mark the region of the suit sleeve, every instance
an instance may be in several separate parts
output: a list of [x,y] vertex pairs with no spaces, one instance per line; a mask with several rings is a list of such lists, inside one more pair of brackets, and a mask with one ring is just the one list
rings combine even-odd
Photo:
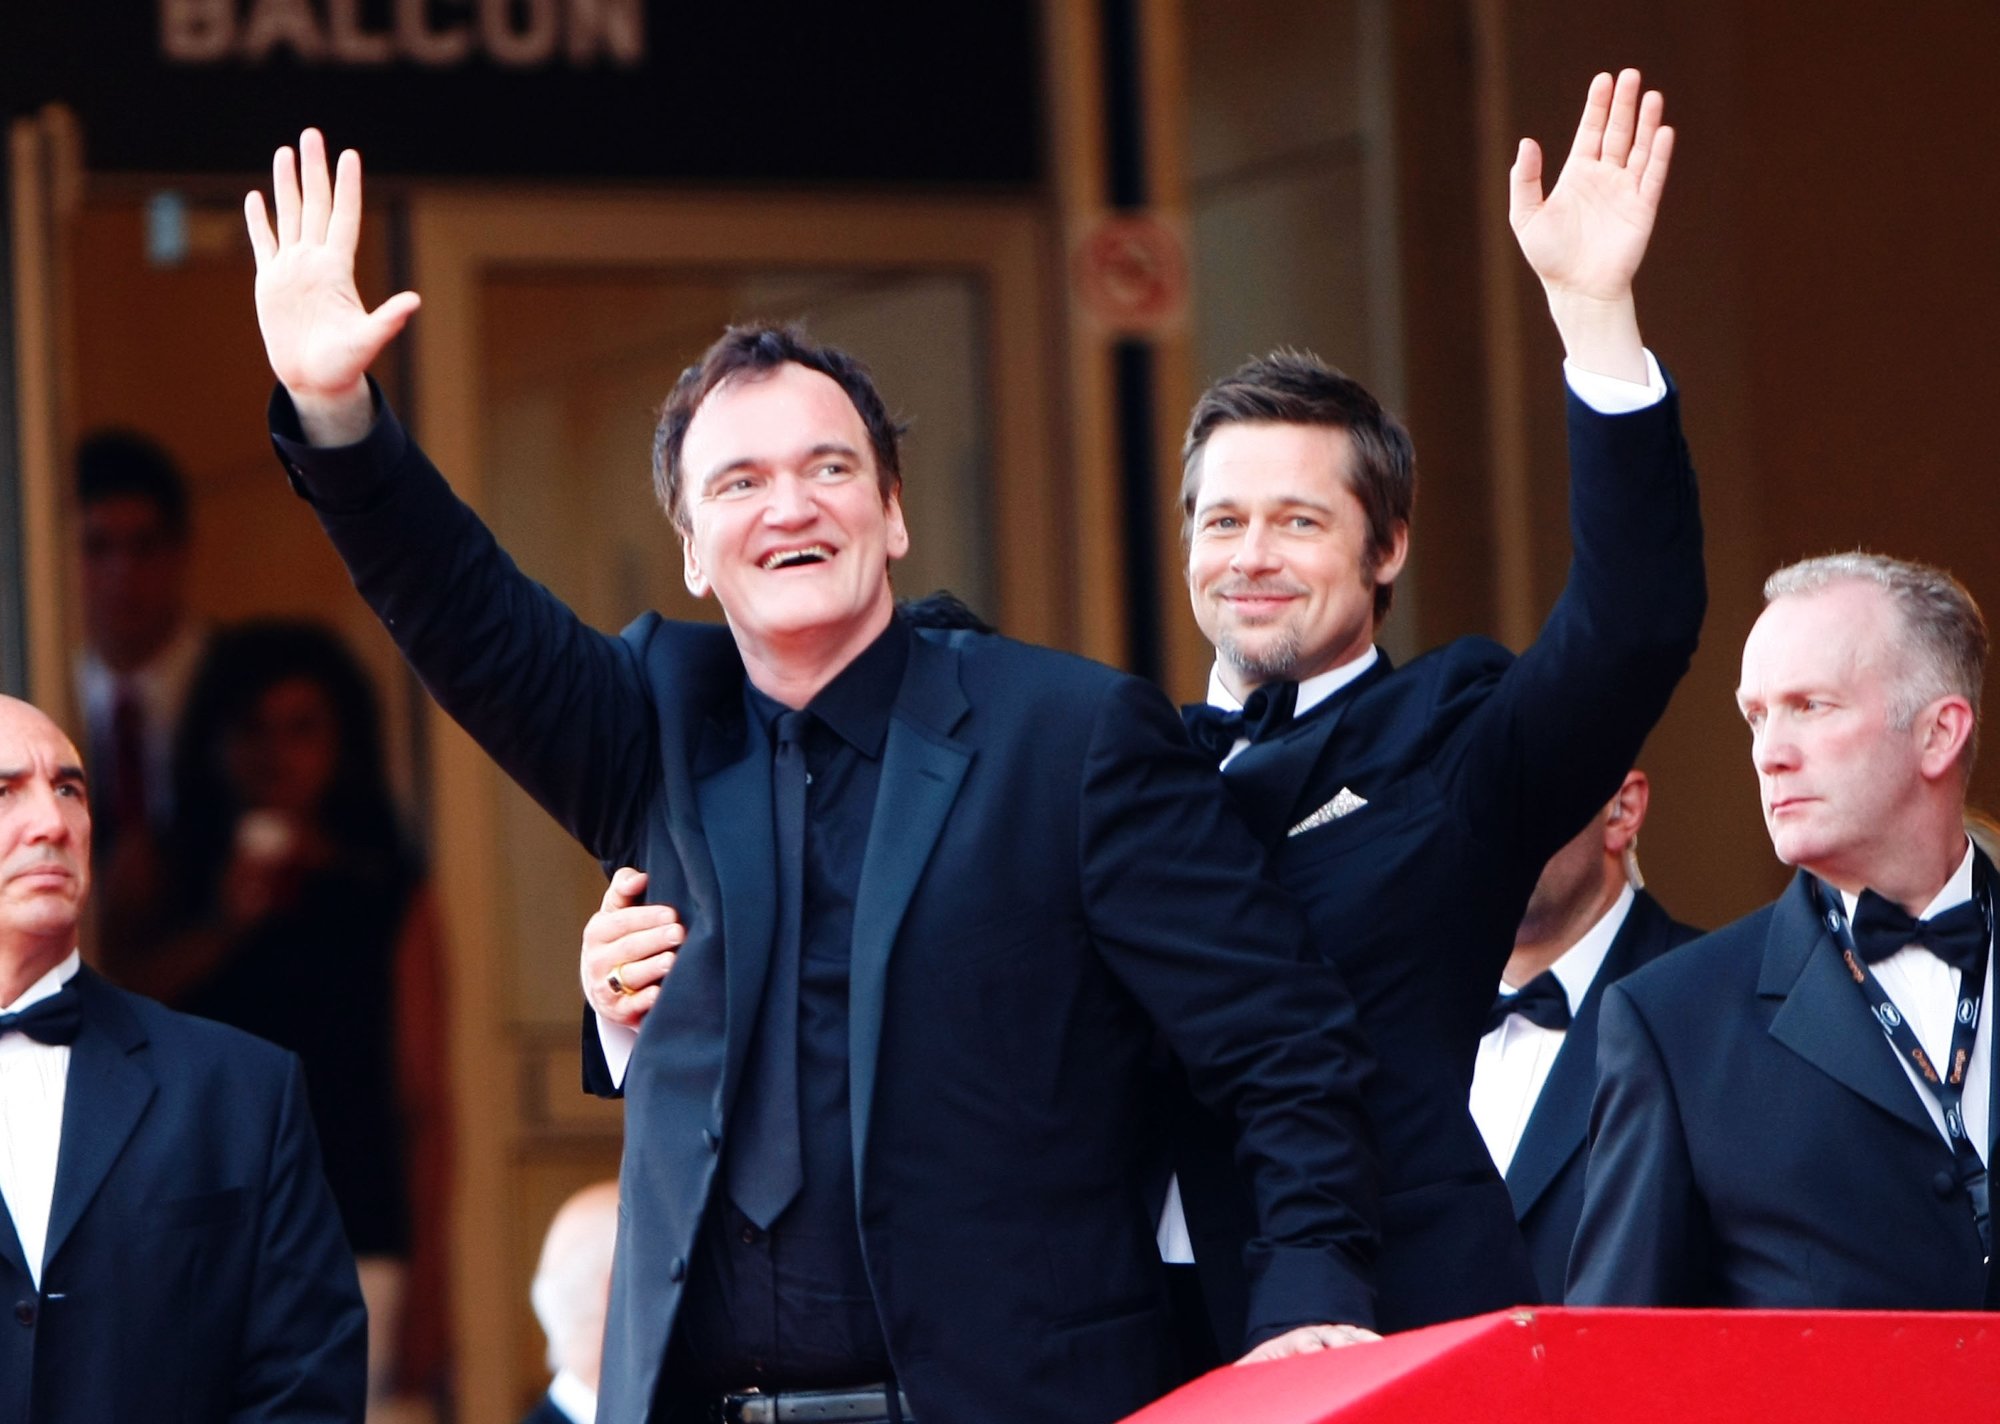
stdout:
[[377,423],[363,442],[326,449],[303,444],[290,400],[279,387],[269,407],[273,441],[297,491],[312,504],[352,579],[435,700],[530,794],[598,858],[628,859],[658,753],[651,699],[635,645],[588,628],[562,602],[519,570],[477,516],[459,500],[379,397]]
[[1695,475],[1679,423],[1677,393],[1671,386],[1664,400],[1640,411],[1604,416],[1570,393],[1568,400],[1572,558],[1566,585],[1535,642],[1512,663],[1439,758],[1438,767],[1461,815],[1487,839],[1538,866],[1601,808],[1635,760],[1692,659],[1707,602]]
[[1081,827],[1087,912],[1093,937],[1116,974],[1161,1030],[1199,1098],[1237,1123],[1237,1161],[1256,1208],[1258,1229],[1245,1250],[1250,1292],[1248,1342],[1253,1344],[1301,1323],[1373,1323],[1372,1269],[1377,1240],[1377,1170],[1360,1104],[1361,1085],[1371,1065],[1344,982],[1331,964],[1303,953],[1304,925],[1297,907],[1265,878],[1261,853],[1230,807],[1216,772],[1189,749],[1178,719],[1156,689],[1124,678],[1099,707],[1087,759]]
[[1570,1258],[1566,1305],[1666,1307],[1703,1305],[1711,1238],[1706,1211],[1697,1190],[1678,1103],[1652,1032],[1624,985],[1613,984],[1606,992],[1600,1010],[1598,1049],[1599,1082],[1593,1106],[1584,1203]]
[[366,1390],[366,1317],[354,1264],[322,1166],[298,1060],[289,1057],[259,1215],[259,1238],[229,1424],[353,1424],[364,1415]]
[[623,1098],[622,1080],[612,1073],[606,1053],[596,1013],[587,1002],[583,1008],[581,1039],[582,1088],[586,1094],[609,1099]]

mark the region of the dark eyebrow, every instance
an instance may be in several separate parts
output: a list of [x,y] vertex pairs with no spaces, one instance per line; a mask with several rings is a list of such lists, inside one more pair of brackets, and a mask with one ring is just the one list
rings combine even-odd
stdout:
[[744,457],[729,461],[708,472],[702,477],[699,487],[703,493],[708,492],[716,482],[739,470],[761,468],[762,462],[748,457]]
[[[54,770],[53,779],[59,782],[87,783],[83,768],[79,765],[59,765]],[[0,767],[0,783],[9,783],[21,780],[30,775],[30,769],[26,767]]]
[[[700,489],[706,493],[718,480],[740,470],[764,468],[767,461],[746,456],[729,461],[708,472],[700,481]],[[828,455],[840,455],[855,463],[860,463],[860,453],[853,447],[842,442],[823,442],[807,448],[803,457],[807,462]]]

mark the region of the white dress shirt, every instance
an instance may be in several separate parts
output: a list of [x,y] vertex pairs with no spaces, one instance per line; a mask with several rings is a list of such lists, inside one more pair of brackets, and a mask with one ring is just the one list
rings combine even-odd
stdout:
[[[1567,1030],[1543,1027],[1516,1013],[1479,1041],[1469,1102],[1471,1114],[1500,1173],[1506,1174],[1567,1034]],[[1635,902],[1635,892],[1628,884],[1606,913],[1549,967],[1561,987],[1574,1018]],[[1513,995],[1519,987],[1501,983],[1499,993]]]
[[[1961,974],[1927,948],[1912,943],[1870,967],[1879,984],[1908,1023],[1934,1064],[1949,1063]],[[1961,1100],[1963,1119],[1969,1139],[1983,1162],[1986,1158],[1989,1140],[1992,1033],[1988,1030],[1994,1003],[1993,945],[1989,944],[1987,973],[1978,1028]],[[1966,852],[1954,874],[1918,918],[1928,919],[1972,899],[1973,848],[1968,840]],[[1949,1142],[1941,1105],[1903,1053],[1895,1056],[1943,1138]],[[1841,892],[1851,922],[1859,896]],[[1863,1009],[1867,1002],[1856,995]]]
[[556,1374],[546,1392],[556,1407],[575,1424],[595,1424],[597,1409],[597,1393],[570,1370],[563,1369]]
[[[43,1044],[17,1031],[0,1036],[0,1191],[36,1287],[40,1286],[59,1152],[71,1046]],[[73,950],[62,962],[36,981],[11,1004],[0,1005],[0,1013],[16,1013],[58,992],[80,969],[80,954]]]

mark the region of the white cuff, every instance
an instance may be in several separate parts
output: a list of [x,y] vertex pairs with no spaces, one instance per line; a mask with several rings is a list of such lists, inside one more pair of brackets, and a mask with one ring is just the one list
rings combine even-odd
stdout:
[[638,1037],[637,1030],[612,1022],[599,1013],[596,1017],[600,1043],[613,1086],[622,1089],[623,1080]]
[[1658,363],[1650,349],[1645,349],[1648,381],[1642,384],[1584,369],[1569,359],[1564,360],[1564,371],[1570,390],[1581,400],[1599,414],[1616,415],[1631,413],[1648,408],[1664,399],[1667,391],[1666,383]]

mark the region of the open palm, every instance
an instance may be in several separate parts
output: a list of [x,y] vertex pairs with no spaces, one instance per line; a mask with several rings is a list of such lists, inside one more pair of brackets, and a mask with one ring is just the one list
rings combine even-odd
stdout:
[[1661,123],[1664,100],[1657,90],[1642,94],[1638,71],[1627,69],[1615,81],[1606,73],[1595,78],[1569,155],[1553,189],[1543,196],[1541,151],[1533,140],[1523,139],[1511,174],[1510,221],[1522,251],[1535,272],[1549,289],[1610,302],[1626,296],[1650,240],[1671,157],[1674,133]]
[[257,267],[255,294],[259,322],[272,370],[296,401],[350,398],[365,390],[364,376],[370,364],[420,304],[415,292],[398,293],[370,312],[361,299],[355,281],[355,260],[362,208],[360,159],[351,149],[341,155],[337,174],[330,183],[324,141],[316,129],[302,133],[295,167],[292,149],[280,148],[274,158],[273,191],[275,226],[266,212],[261,193],[246,196],[245,214]]

